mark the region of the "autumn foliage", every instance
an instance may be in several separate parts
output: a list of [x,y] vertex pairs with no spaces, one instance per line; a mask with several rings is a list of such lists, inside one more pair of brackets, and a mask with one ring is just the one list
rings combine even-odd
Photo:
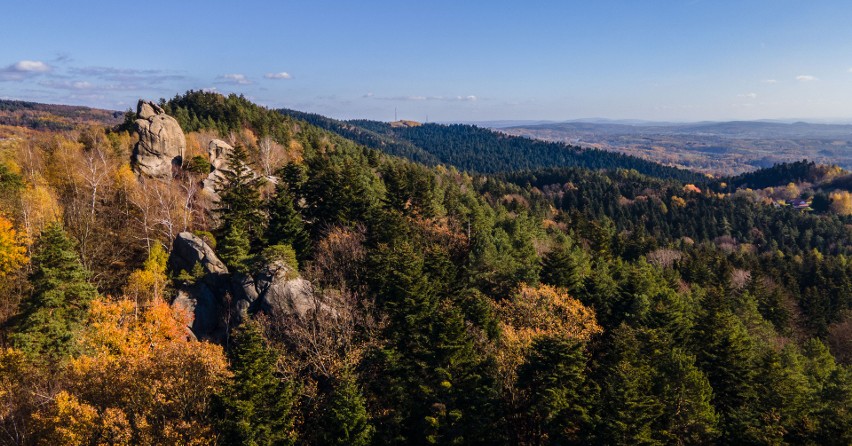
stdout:
[[93,303],[85,328],[79,336],[80,355],[71,360],[68,369],[69,388],[56,396],[53,404],[37,417],[41,430],[46,433],[45,444],[212,444],[215,438],[209,411],[210,399],[221,387],[229,375],[226,361],[220,346],[194,340],[187,329],[187,316],[159,299],[141,313],[131,300],[98,300]]

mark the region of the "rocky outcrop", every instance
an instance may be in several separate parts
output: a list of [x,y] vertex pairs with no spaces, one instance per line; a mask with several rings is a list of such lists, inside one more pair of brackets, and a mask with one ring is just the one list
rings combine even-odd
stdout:
[[228,270],[224,263],[219,259],[212,248],[199,237],[189,232],[182,232],[176,238],[173,244],[173,248],[169,260],[169,269],[178,274],[182,271],[192,273],[196,268],[196,264],[200,265],[205,274],[228,274]]
[[228,155],[233,151],[233,147],[221,140],[217,139],[212,139],[208,145],[208,153],[209,161],[213,169],[203,181],[203,187],[204,191],[214,196],[217,196],[216,190],[225,180],[224,171],[229,170]]
[[147,176],[157,178],[167,178],[171,176],[174,168],[181,165],[186,147],[185,137],[177,121],[172,117],[167,115],[161,107],[153,102],[140,100],[137,106],[137,118],[136,122],[139,139],[134,148],[132,158],[132,163],[136,172]]
[[270,262],[253,275],[238,273],[230,273],[225,265],[216,255],[213,249],[199,237],[189,232],[183,232],[176,237],[168,263],[171,276],[183,278],[173,305],[186,311],[193,317],[189,328],[197,338],[216,342],[224,340],[230,327],[240,324],[250,313],[261,311],[273,317],[303,317],[311,311],[334,314],[334,310],[324,300],[317,297],[310,282],[298,276],[297,272],[283,261]]
[[184,277],[184,282],[180,285],[173,305],[186,311],[193,317],[189,328],[198,339],[216,340],[222,339],[227,333],[231,305],[228,301],[231,283],[231,279],[226,266],[216,255],[212,248],[199,237],[189,232],[182,232],[175,239],[168,262],[169,272],[175,277]]
[[257,274],[256,287],[259,292],[257,307],[264,312],[273,316],[288,316],[293,315],[303,318],[309,311],[325,311],[329,310],[323,302],[317,298],[310,282],[298,276],[292,268],[279,260],[266,266]]
[[227,159],[229,155],[233,150],[233,147],[221,140],[217,139],[212,139],[208,145],[208,155],[210,164],[213,166],[214,170],[223,170],[228,169],[228,163]]

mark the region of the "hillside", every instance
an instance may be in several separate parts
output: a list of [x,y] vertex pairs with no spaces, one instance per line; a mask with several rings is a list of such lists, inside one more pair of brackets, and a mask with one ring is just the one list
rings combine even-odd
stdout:
[[0,125],[17,126],[38,130],[71,130],[80,125],[89,123],[104,126],[111,126],[119,123],[125,113],[78,106],[44,104],[22,101],[0,100]]
[[[852,235],[852,196],[827,187],[845,172],[808,163],[778,166],[749,176],[695,184],[695,175],[628,157],[505,136],[471,126],[396,127],[372,121],[339,122],[319,116],[269,110],[240,96],[191,91],[158,103],[142,101],[122,125],[22,133],[22,139],[0,141],[0,343],[0,444],[259,444],[340,445],[745,444],[849,444],[852,440]],[[825,209],[804,210],[776,205],[772,193],[804,193],[812,179],[830,200]]]
[[474,172],[486,173],[510,172],[560,166],[564,167],[573,166],[594,169],[634,169],[644,174],[687,181],[702,181],[701,176],[684,170],[669,167],[633,157],[605,151],[507,136],[490,130],[469,125],[453,125],[427,124],[416,126],[397,126],[375,121],[356,120],[345,122],[289,110],[280,110],[284,114],[306,121],[354,140],[369,147],[431,165],[441,163]]

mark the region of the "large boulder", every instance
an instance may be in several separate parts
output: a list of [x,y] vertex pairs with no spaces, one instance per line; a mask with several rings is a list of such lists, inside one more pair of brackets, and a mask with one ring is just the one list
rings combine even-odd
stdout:
[[177,308],[184,310],[192,317],[189,327],[196,338],[217,341],[224,339],[227,334],[230,313],[232,304],[229,300],[231,281],[227,267],[216,255],[214,251],[203,239],[189,232],[182,232],[175,238],[168,262],[169,273],[174,277],[190,276],[179,285],[177,295],[172,304]]
[[312,285],[309,281],[299,277],[293,269],[282,261],[275,261],[266,266],[257,274],[256,285],[259,295],[257,302],[258,309],[274,317],[291,316],[304,317],[309,311],[328,312],[332,310],[315,294]]
[[196,263],[200,266],[205,274],[228,274],[228,270],[224,263],[219,259],[212,248],[201,238],[189,232],[181,232],[175,239],[173,243],[173,248],[169,260],[169,269],[176,274],[180,274],[181,270],[191,274],[196,267]]
[[208,145],[208,153],[209,161],[213,169],[203,181],[203,190],[214,197],[218,197],[217,190],[220,186],[224,184],[225,180],[224,172],[230,169],[228,162],[228,156],[233,151],[233,147],[221,140],[217,139],[212,139]]
[[147,176],[157,178],[168,178],[172,176],[174,167],[181,166],[186,147],[185,137],[177,121],[172,117],[167,115],[161,107],[153,102],[140,100],[137,106],[137,118],[136,122],[139,139],[134,148],[132,158],[132,163],[136,171]]
[[251,314],[261,311],[274,318],[303,317],[314,311],[334,318],[337,314],[331,300],[314,292],[311,282],[298,276],[298,272],[282,260],[272,260],[253,274],[231,273],[209,245],[201,238],[189,232],[183,232],[176,237],[168,262],[169,271],[172,277],[183,277],[183,282],[178,284],[178,293],[172,305],[187,312],[192,318],[189,327],[196,338],[220,342],[226,339],[229,328],[239,324]]
[[210,164],[213,166],[214,170],[228,170],[228,156],[234,150],[232,146],[222,140],[216,139],[212,139],[208,145],[208,155]]

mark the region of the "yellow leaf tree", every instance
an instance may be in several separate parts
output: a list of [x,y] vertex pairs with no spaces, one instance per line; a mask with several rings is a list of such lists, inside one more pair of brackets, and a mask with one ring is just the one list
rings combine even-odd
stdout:
[[27,262],[25,242],[25,237],[16,231],[11,222],[0,214],[0,279],[1,279]]
[[144,312],[137,313],[135,303],[127,298],[117,301],[96,300],[92,305],[85,328],[78,338],[81,355],[71,360],[68,369],[69,387],[66,394],[60,394],[44,413],[38,416],[46,436],[46,444],[93,444],[92,440],[110,438],[113,444],[179,444],[192,445],[213,444],[215,437],[210,416],[210,399],[222,386],[229,374],[225,357],[220,346],[194,340],[187,330],[188,317],[157,298]]

